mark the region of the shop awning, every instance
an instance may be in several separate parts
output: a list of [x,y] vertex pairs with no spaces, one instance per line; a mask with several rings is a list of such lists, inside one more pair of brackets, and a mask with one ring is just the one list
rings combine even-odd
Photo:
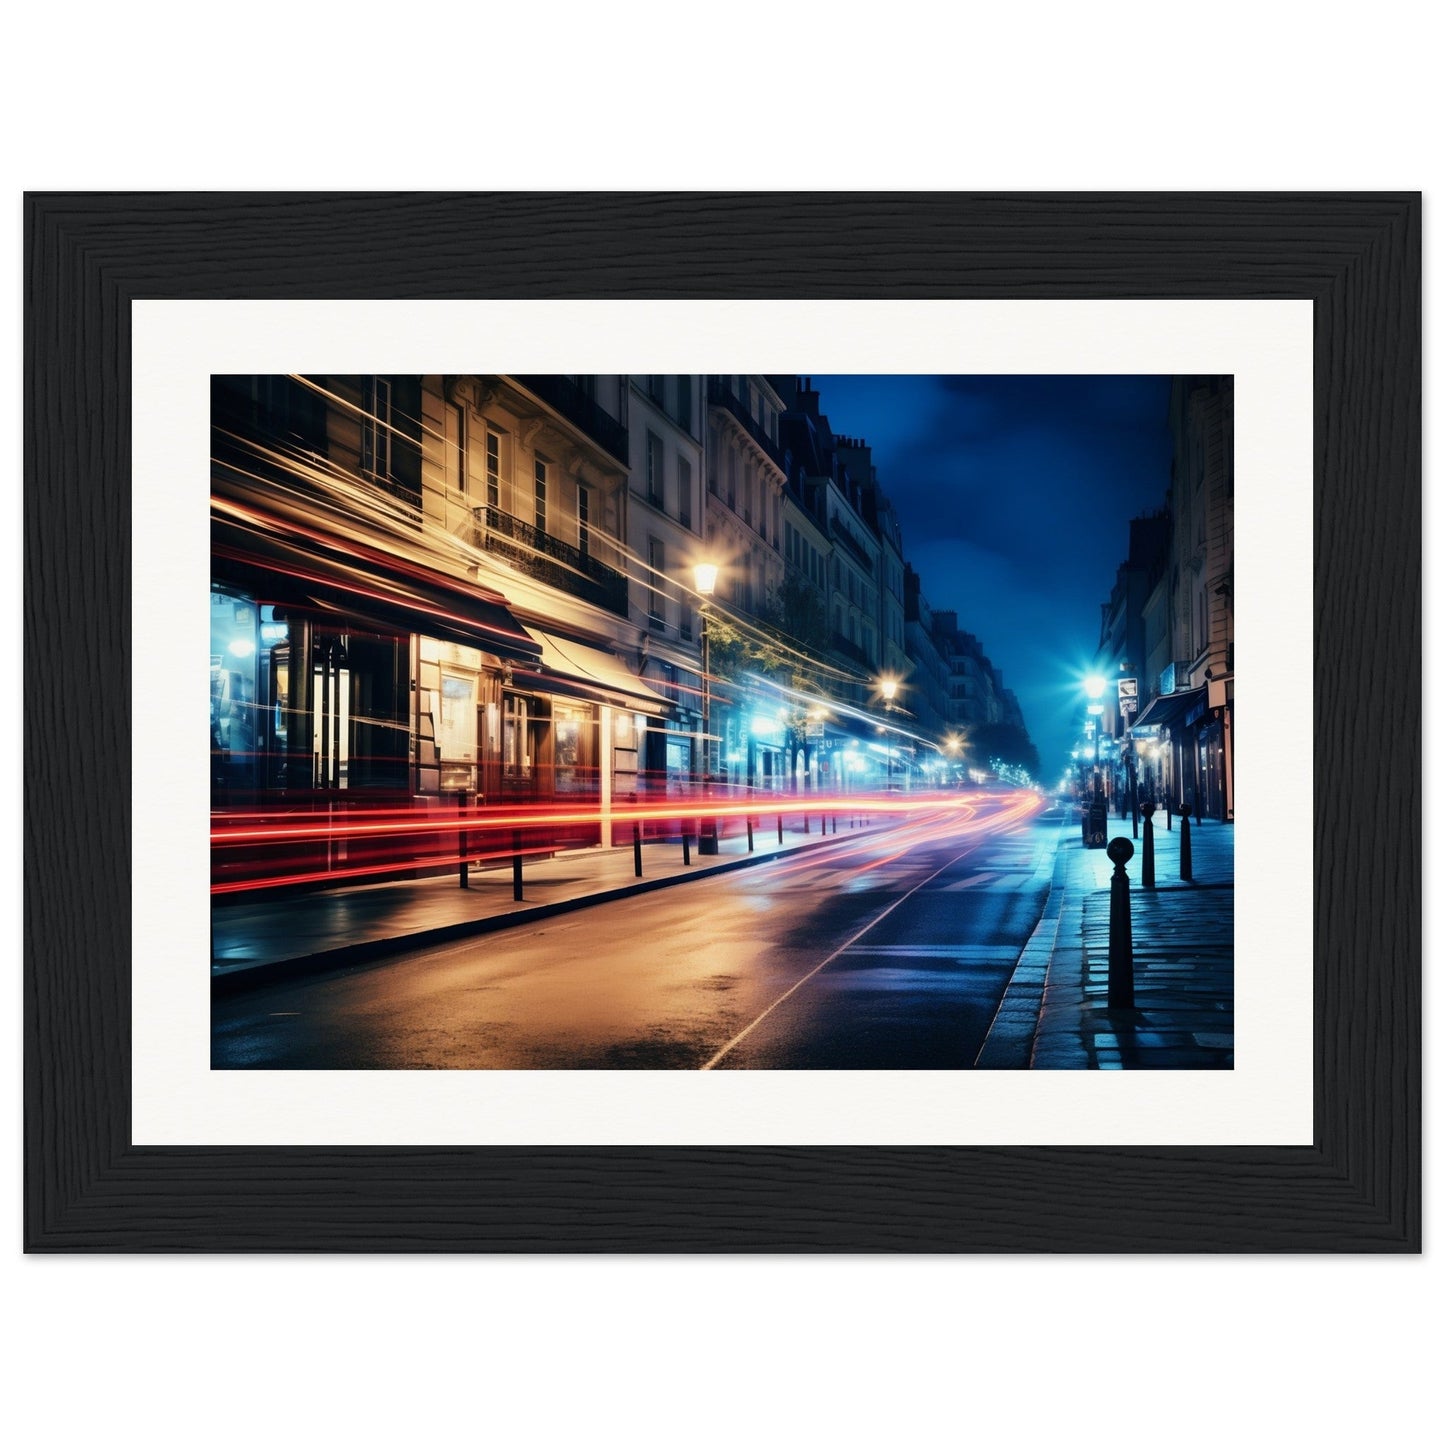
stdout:
[[588,697],[595,701],[619,704],[635,711],[657,714],[671,709],[672,703],[627,669],[620,659],[610,652],[534,628],[525,629],[541,650],[541,667],[536,673],[522,674],[514,672],[514,682],[527,681],[544,690],[562,691],[568,695]]
[[255,596],[256,601],[329,617],[339,629],[350,622],[354,630],[381,629],[458,641],[516,662],[537,663],[542,648],[517,621],[498,594],[435,574],[428,575],[404,558],[391,558],[382,550],[335,540],[248,509],[213,510],[211,522],[212,577]]
[[1207,688],[1201,687],[1157,696],[1145,707],[1132,726],[1160,726],[1177,727],[1186,720],[1188,714],[1205,699]]

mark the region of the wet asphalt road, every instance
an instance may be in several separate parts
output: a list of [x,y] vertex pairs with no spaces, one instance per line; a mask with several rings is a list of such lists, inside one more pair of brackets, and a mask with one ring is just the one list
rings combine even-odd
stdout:
[[217,999],[213,1006],[213,1068],[334,1069],[967,1069],[974,1064],[1016,960],[1043,909],[1059,830],[1056,820],[1011,817],[1004,803],[989,803],[970,816],[956,809],[923,815],[886,832],[839,836],[830,846],[474,939],[422,949],[373,964]]

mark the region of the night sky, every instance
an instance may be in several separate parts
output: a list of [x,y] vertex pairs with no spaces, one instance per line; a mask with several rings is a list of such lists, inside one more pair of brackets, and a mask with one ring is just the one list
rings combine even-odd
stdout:
[[956,609],[961,627],[978,635],[985,652],[1018,697],[1027,727],[1039,751],[1046,784],[1060,777],[1073,736],[1080,677],[1095,655],[1101,610],[1127,552],[1129,518],[1164,507],[1169,480],[1171,445],[1167,422],[1170,378],[1147,376],[812,376],[832,431],[869,442],[881,486],[900,516],[905,557],[920,576],[923,594],[935,609]]

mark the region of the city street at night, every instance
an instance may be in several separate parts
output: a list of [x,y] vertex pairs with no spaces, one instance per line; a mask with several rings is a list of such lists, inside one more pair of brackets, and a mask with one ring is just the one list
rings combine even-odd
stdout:
[[215,1004],[213,1062],[216,1067],[331,1068],[972,1068],[1014,966],[1044,907],[1060,833],[1056,814],[1037,821],[1038,798],[1022,793],[950,802],[866,827],[848,826],[802,850],[637,897],[614,900],[461,942],[413,950],[376,964],[240,993]]
[[[216,912],[216,940],[233,961],[215,966],[212,1061],[215,1068],[468,1068],[813,1069],[1222,1068],[1233,1061],[1233,828],[1194,826],[1192,880],[1180,878],[1182,825],[1153,831],[1157,887],[1143,889],[1133,860],[1135,1009],[1109,1006],[1110,857],[1084,845],[1073,808],[1041,808],[1036,795],[1000,793],[933,802],[898,814],[814,813],[811,833],[793,818],[780,847],[763,831],[750,855],[741,835],[724,836],[718,857],[684,862],[678,845],[652,845],[640,885],[613,851],[569,855],[529,866],[525,903],[513,902],[507,869],[474,874],[468,891],[445,879],[375,888],[369,906],[320,895]],[[375,940],[376,960],[343,966],[341,951],[306,952],[308,938],[325,941],[345,916],[353,954]],[[1109,820],[1111,837],[1129,838],[1128,819]],[[816,832],[824,817],[842,831]]]
[[[210,661],[212,1068],[286,1070],[925,1070],[1233,1068],[1233,381],[1227,376],[426,374],[212,377]],[[1140,938],[1131,943],[1121,889],[1131,885]]]

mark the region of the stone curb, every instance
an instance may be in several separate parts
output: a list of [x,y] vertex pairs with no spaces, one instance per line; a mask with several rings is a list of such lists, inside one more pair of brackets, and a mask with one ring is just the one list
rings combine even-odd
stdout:
[[213,972],[210,983],[212,996],[223,996],[300,977],[361,965],[407,950],[432,946],[468,937],[486,935],[602,903],[618,900],[775,860],[838,843],[838,834],[767,853],[745,855],[662,877],[638,880],[632,883],[500,913],[286,958],[226,967],[224,972]]

